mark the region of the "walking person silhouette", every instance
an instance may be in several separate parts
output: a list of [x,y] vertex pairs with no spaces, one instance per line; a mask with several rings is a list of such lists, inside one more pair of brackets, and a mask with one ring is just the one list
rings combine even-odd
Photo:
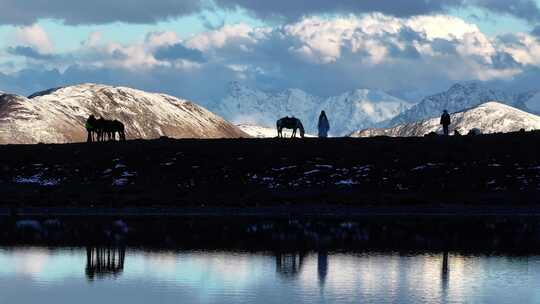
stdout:
[[444,110],[442,115],[441,118],[440,123],[443,127],[443,132],[445,136],[448,136],[449,134],[449,126],[451,123],[451,118],[447,110]]

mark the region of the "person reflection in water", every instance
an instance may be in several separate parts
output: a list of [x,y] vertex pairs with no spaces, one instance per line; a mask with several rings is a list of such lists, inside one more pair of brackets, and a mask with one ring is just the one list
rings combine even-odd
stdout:
[[448,292],[449,284],[449,260],[448,251],[443,252],[443,258],[441,270],[441,285],[442,293],[443,297],[446,297]]
[[326,114],[325,111],[322,111],[319,117],[318,126],[318,134],[319,138],[327,138],[328,136],[328,132],[330,128],[329,122]]
[[318,275],[319,283],[321,287],[325,285],[325,283],[328,271],[328,253],[325,251],[319,251],[318,254],[317,269],[318,267]]

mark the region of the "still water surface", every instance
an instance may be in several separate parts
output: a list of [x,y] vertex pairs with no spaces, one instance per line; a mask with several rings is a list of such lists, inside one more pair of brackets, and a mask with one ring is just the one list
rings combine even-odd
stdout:
[[121,250],[109,250],[90,248],[60,249],[32,248],[0,248],[0,303],[134,303],[370,303],[540,303],[540,257],[476,256],[449,254],[446,264],[443,254],[340,253],[277,254],[273,253],[201,252],[146,251],[133,249]]

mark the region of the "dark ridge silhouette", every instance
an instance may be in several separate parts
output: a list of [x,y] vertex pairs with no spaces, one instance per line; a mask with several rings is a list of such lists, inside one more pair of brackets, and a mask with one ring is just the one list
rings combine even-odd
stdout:
[[51,94],[58,90],[64,88],[62,87],[56,87],[58,88],[53,88],[46,90],[37,92],[32,94],[27,97],[30,99],[31,99],[35,97],[47,95]]
[[279,138],[283,138],[283,129],[292,129],[293,131],[291,137],[291,138],[295,138],[297,130],[300,130],[300,137],[304,139],[305,131],[303,125],[299,119],[294,117],[285,117],[278,120],[277,119],[276,126]]

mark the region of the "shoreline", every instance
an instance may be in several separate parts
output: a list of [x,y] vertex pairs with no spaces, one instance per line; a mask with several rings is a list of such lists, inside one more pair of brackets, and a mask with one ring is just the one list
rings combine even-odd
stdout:
[[519,217],[540,217],[540,206],[526,207],[458,207],[454,206],[438,207],[413,206],[401,207],[367,207],[319,206],[309,206],[305,207],[252,207],[238,208],[226,207],[192,208],[188,207],[184,208],[175,207],[165,208],[156,207],[94,208],[66,207],[34,207],[12,208],[0,207],[0,218],[45,218],[49,217],[62,218],[76,217],[103,218],[107,217],[120,218],[150,218],[155,217],[196,219],[215,218],[282,219],[296,218],[315,219],[336,219],[343,220],[368,218],[372,219],[385,217],[396,218],[426,218],[439,217],[458,218],[477,217],[481,218],[498,217],[506,218]]

